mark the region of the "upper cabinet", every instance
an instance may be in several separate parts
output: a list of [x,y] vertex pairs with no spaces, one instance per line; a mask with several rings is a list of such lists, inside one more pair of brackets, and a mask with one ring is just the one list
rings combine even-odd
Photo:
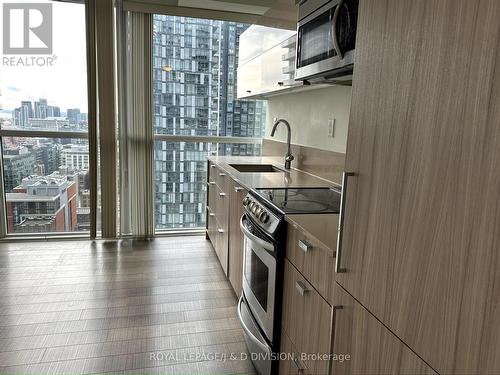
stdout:
[[295,31],[276,29],[255,25],[251,25],[240,37],[240,46],[239,50],[237,78],[238,82],[237,87],[237,94],[238,98],[258,97],[277,92],[296,84],[294,80],[295,42]]
[[426,362],[440,374],[498,374],[500,367],[500,192],[500,16],[500,0],[469,1],[465,0],[362,0],[359,9],[351,112],[346,160],[346,170],[356,175],[349,177],[345,192],[345,203],[343,242],[337,257],[340,261],[337,281]]

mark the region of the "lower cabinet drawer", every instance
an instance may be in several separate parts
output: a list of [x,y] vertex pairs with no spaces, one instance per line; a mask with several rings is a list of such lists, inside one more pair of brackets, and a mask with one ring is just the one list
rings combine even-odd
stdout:
[[223,190],[225,190],[226,185],[229,178],[230,178],[224,170],[220,169],[220,167],[216,167],[215,169],[214,167],[213,181],[215,181],[218,186]]
[[218,193],[218,188],[215,183],[215,182],[209,179],[207,183],[208,187],[208,197],[207,206],[209,206],[213,213],[216,207],[216,197]]
[[300,353],[301,362],[304,363],[310,373],[315,374],[328,374],[330,356],[331,336],[332,310],[330,306],[310,284],[286,258],[285,263],[283,293],[282,327],[297,352]]
[[228,233],[227,229],[220,225],[219,221],[216,220],[217,227],[216,228],[216,236],[217,238],[215,246],[216,252],[223,270],[226,276],[228,276]]
[[300,230],[288,224],[286,256],[290,261],[308,280],[321,295],[328,300],[330,286],[332,281],[335,261],[333,254],[333,250],[325,248],[314,239],[306,235]]
[[293,345],[285,332],[282,329],[281,336],[280,354],[279,373],[281,375],[309,375],[310,373],[307,368],[300,360],[300,353],[297,353]]
[[229,208],[229,198],[228,194],[219,188],[216,188],[215,197],[215,213],[218,221],[224,229],[227,229],[228,222]]
[[206,217],[207,223],[207,234],[214,248],[216,247],[217,231],[217,225],[215,215],[212,210],[208,205],[207,207],[207,219]]

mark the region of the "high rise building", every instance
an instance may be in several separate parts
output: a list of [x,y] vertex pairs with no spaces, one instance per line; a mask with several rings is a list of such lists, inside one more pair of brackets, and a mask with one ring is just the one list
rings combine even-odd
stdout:
[[29,122],[29,118],[30,119],[34,117],[33,108],[31,101],[22,101],[21,103],[21,107],[18,108],[18,122],[15,124],[17,125],[24,128],[28,127]]
[[[265,126],[265,101],[236,100],[236,85],[239,36],[249,26],[240,23],[172,16],[154,15],[153,53],[153,81],[154,129],[156,133],[191,136],[225,136],[262,137]],[[205,223],[205,209],[204,204],[206,191],[205,170],[207,153],[216,152],[235,155],[254,155],[260,153],[260,145],[218,145],[198,142],[170,142],[162,141],[155,144],[156,172],[156,192],[155,199],[156,225],[158,229],[203,227]]]
[[50,117],[59,117],[61,116],[60,107],[56,106],[49,106],[47,110],[47,116]]
[[51,173],[58,170],[60,163],[60,152],[61,146],[49,140],[41,140],[39,146],[34,149],[37,164],[42,165],[44,170],[45,174]]
[[70,124],[78,124],[80,121],[80,109],[76,108],[72,109],[67,109],[67,119],[68,119]]
[[46,99],[39,99],[39,101],[34,103],[35,110],[34,113],[34,117],[38,119],[44,119],[49,116],[48,115],[47,113],[48,109],[48,104]]
[[13,124],[16,126],[20,126],[21,120],[21,109],[16,107],[12,113],[13,117],[12,115]]
[[3,149],[4,183],[5,192],[10,192],[15,187],[20,184],[23,178],[32,174],[35,172],[36,158],[34,154],[27,147],[19,146],[20,147],[5,148]]

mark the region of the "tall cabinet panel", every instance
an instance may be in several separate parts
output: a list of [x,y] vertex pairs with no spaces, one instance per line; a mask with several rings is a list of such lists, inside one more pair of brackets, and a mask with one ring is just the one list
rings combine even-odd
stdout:
[[500,96],[500,0],[365,0],[360,2],[357,43],[346,165],[346,169],[356,174],[350,177],[345,191],[346,205],[340,268],[346,272],[336,274],[338,282],[440,374],[498,373],[500,369],[500,282]]

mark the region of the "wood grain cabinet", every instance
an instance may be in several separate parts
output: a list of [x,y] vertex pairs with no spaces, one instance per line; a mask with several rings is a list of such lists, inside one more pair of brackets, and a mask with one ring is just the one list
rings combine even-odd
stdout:
[[279,375],[309,375],[310,373],[307,368],[300,360],[300,354],[296,350],[287,335],[286,332],[282,331],[281,334],[280,352]]
[[289,260],[325,299],[327,299],[333,274],[334,264],[333,250],[329,249],[322,245],[315,239],[289,224],[287,231],[287,243],[286,256]]
[[216,196],[218,189],[214,180],[212,169],[216,167],[212,162],[208,162],[207,175],[207,196],[206,219],[206,233],[207,237],[212,243],[215,246],[217,236],[216,233],[217,233],[216,228],[217,228],[215,216]]
[[435,374],[437,373],[416,355],[398,338],[385,327],[350,295],[337,285],[334,292],[332,349],[331,374],[340,375],[414,375]]
[[228,275],[228,254],[229,232],[229,196],[228,191],[231,180],[227,177],[226,173],[219,169],[217,165],[210,162],[208,164],[208,174],[207,179],[208,183],[207,204],[207,235],[211,241],[225,274]]
[[326,355],[330,352],[331,324],[332,311],[330,306],[319,294],[313,287],[287,259],[285,259],[283,294],[282,329],[283,329],[293,345],[297,353],[308,356],[300,360],[307,368],[310,373],[315,374],[328,374],[329,360],[324,357],[318,357],[317,354]]
[[242,292],[242,286],[244,243],[244,236],[240,228],[240,219],[243,214],[243,206],[242,202],[248,191],[235,181],[231,180],[228,192],[229,194],[229,252],[229,279],[234,290],[238,297]]
[[[356,174],[349,178],[345,192],[346,206],[340,268],[346,272],[336,274],[337,281],[416,353],[441,374],[500,374],[500,368],[500,166],[500,0],[469,1],[465,0],[364,0],[359,3],[357,43],[345,170]],[[381,327],[370,333],[369,318],[363,318],[360,307],[338,311],[336,327],[350,323],[352,332],[336,343],[337,348],[347,349],[363,336],[380,337],[371,347],[383,348],[389,342],[379,334]],[[367,365],[391,353],[371,353],[367,347],[351,347]],[[372,373],[378,373],[386,368],[375,366]],[[353,316],[352,323],[341,316]]]
[[243,213],[243,207],[242,202],[248,191],[240,185],[228,174],[216,164],[210,161],[208,163],[207,182],[208,186],[207,201],[207,224],[206,226],[207,236],[210,240],[219,259],[220,263],[234,290],[237,295],[241,295],[242,289],[243,257],[243,235],[239,226],[240,219]]
[[215,213],[213,213],[211,209],[208,205],[207,208],[207,212],[206,210],[207,218],[206,233],[208,238],[212,243],[215,250],[215,246],[217,239],[217,225],[215,217]]

